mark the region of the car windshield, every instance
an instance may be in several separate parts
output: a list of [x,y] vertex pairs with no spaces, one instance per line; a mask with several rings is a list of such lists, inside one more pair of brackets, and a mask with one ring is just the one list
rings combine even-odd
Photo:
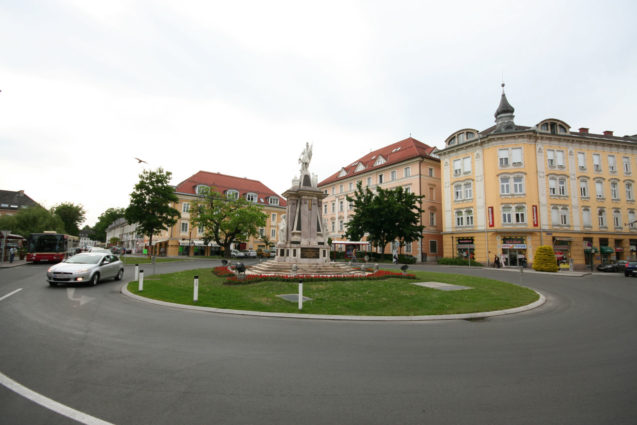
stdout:
[[68,259],[65,261],[66,263],[77,264],[98,264],[102,256],[97,255],[83,254],[80,254],[73,256]]

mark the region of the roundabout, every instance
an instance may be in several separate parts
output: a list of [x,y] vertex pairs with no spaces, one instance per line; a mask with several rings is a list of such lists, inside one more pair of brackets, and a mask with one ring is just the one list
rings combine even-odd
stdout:
[[[73,419],[1,385],[0,400],[4,423],[55,424],[87,423],[142,424],[246,424],[313,424],[336,423],[371,424],[473,423],[480,424],[632,424],[636,415],[634,381],[637,371],[634,354],[637,350],[637,281],[618,275],[593,275],[576,278],[554,275],[505,273],[494,270],[431,266],[414,267],[419,272],[442,272],[505,281],[532,289],[544,295],[547,301],[538,308],[516,314],[464,320],[408,321],[342,321],[235,315],[162,307],[122,296],[120,282],[104,282],[95,287],[49,288],[42,277],[47,265],[0,269],[0,339],[0,373],[35,393],[89,416]],[[219,265],[213,262],[157,264],[158,275]],[[133,267],[126,267],[125,282],[133,279]]]

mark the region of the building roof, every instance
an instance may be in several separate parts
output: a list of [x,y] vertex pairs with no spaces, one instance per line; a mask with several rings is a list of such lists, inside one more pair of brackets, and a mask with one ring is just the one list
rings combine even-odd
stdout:
[[23,190],[15,191],[0,190],[0,209],[6,209],[17,210],[21,208],[24,208],[38,205],[38,203],[25,194]]
[[497,118],[499,115],[509,113],[513,113],[515,110],[510,104],[507,99],[505,93],[503,92],[501,96],[500,104],[499,105],[494,115]]
[[229,190],[235,190],[239,192],[239,196],[245,198],[246,193],[257,193],[257,204],[270,205],[268,198],[275,197],[279,199],[279,206],[286,206],[286,200],[274,192],[258,180],[237,177],[223,174],[204,171],[200,171],[177,185],[175,192],[196,195],[197,186],[202,186],[214,187],[219,193],[225,193]]
[[[337,172],[319,183],[318,186],[322,186],[368,172],[371,170],[378,169],[402,162],[414,158],[423,157],[438,161],[440,160],[432,154],[436,148],[427,145],[411,137],[408,138],[369,153],[350,164],[342,168]],[[380,161],[378,157],[383,157]]]

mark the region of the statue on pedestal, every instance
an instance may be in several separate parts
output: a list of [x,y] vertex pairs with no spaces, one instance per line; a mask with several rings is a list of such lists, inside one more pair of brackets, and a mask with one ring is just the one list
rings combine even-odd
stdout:
[[305,148],[300,157],[298,161],[301,165],[301,177],[305,174],[309,174],[309,164],[311,160],[312,156],[312,145],[310,145],[307,141],[306,144]]

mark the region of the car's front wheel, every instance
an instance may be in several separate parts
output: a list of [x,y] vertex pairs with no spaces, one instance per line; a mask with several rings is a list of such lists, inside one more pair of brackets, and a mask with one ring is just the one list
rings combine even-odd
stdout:
[[56,287],[57,285],[57,283],[49,281],[50,282],[48,282],[51,287]]
[[92,277],[90,281],[90,285],[92,286],[96,286],[99,282],[99,273],[95,273]]
[[119,281],[123,278],[124,270],[122,269],[120,269],[118,273],[114,279],[114,280]]

